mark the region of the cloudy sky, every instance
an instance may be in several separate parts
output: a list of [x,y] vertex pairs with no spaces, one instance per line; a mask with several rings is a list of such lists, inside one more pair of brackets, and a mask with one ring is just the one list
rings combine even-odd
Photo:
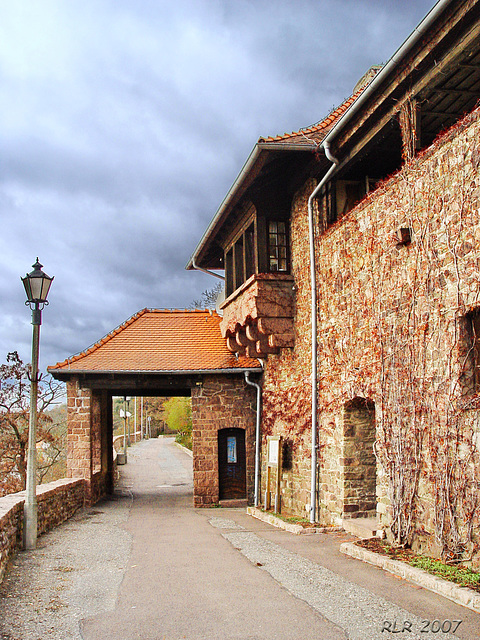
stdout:
[[29,271],[38,254],[47,274],[55,276],[48,307],[44,310],[41,343],[41,368],[88,347],[142,307],[183,308],[218,281],[203,274],[185,271],[184,266],[259,136],[290,132],[318,121],[350,94],[356,82],[371,65],[386,62],[436,2],[426,0],[0,0],[0,298],[0,364],[8,352],[16,349],[24,360],[30,361],[31,325],[20,277]]

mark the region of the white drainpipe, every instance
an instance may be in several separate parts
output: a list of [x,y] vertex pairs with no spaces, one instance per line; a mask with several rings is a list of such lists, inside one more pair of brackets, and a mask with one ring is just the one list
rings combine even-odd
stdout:
[[[260,446],[261,424],[261,388],[259,384],[251,380],[250,379],[250,371],[245,371],[244,374],[246,383],[251,386],[255,387],[257,391],[256,408],[256,424],[255,447],[255,467],[254,490],[254,506],[258,507],[259,503],[260,487]],[[263,368],[263,364],[260,360],[262,366]]]
[[192,259],[192,265],[193,269],[198,270],[207,274],[218,278],[224,281],[225,281],[225,277],[210,270],[205,269],[200,267],[196,265],[196,259],[194,256]]
[[309,247],[310,261],[311,301],[311,383],[312,387],[311,402],[312,435],[311,450],[311,487],[310,510],[310,522],[314,523],[316,520],[316,476],[317,454],[316,446],[317,436],[317,296],[315,258],[315,244],[313,201],[316,196],[338,166],[334,164],[312,192],[308,200]]

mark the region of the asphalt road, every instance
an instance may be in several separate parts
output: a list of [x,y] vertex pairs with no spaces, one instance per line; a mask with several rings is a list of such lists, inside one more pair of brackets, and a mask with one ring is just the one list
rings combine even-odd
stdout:
[[[248,517],[243,510],[227,509],[194,510],[192,506],[192,459],[172,444],[171,438],[141,442],[131,448],[115,498],[82,512],[56,530],[40,538],[37,550],[20,553],[0,589],[0,629],[3,640],[78,640],[251,640],[375,640],[382,638],[480,638],[480,616],[431,593],[339,553],[339,544],[350,537],[344,533],[295,536]],[[439,620],[446,632],[450,621],[461,620],[455,635],[442,631],[423,633],[427,621]]]

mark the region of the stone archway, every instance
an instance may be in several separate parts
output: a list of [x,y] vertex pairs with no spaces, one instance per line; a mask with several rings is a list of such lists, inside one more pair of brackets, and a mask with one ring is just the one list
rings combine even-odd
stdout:
[[67,470],[69,477],[85,478],[88,488],[88,499],[93,502],[112,490],[115,471],[113,461],[112,396],[190,396],[192,400],[194,501],[195,506],[209,506],[219,501],[217,431],[227,426],[245,430],[246,464],[246,491],[248,498],[253,496],[255,420],[255,392],[245,380],[245,372],[262,374],[261,364],[243,356],[234,357],[226,346],[220,330],[221,316],[208,310],[199,311],[144,309],[85,351],[48,369],[53,376],[67,383],[68,405],[68,441]]
[[217,504],[220,498],[218,458],[218,432],[227,425],[242,432],[246,484],[243,498],[253,499],[255,431],[255,392],[245,381],[242,374],[200,374],[178,375],[173,379],[156,374],[147,376],[135,374],[85,375],[76,374],[67,380],[68,407],[68,429],[67,476],[73,478],[84,478],[87,483],[87,500],[91,503],[112,492],[114,483],[112,396],[158,395],[164,397],[175,395],[189,395],[192,399],[194,505],[200,507]]
[[343,420],[343,518],[371,518],[376,517],[376,483],[377,469],[374,445],[376,437],[375,416],[375,404],[370,400],[365,398],[357,397],[344,405]]

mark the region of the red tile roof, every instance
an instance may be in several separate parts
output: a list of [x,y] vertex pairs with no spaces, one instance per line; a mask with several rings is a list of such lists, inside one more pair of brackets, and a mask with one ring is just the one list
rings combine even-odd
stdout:
[[299,130],[298,132],[286,133],[282,135],[272,136],[259,139],[259,143],[285,143],[299,145],[303,144],[307,147],[321,143],[328,133],[348,109],[355,101],[365,89],[365,85],[353,95],[342,103],[339,107],[335,109],[325,118],[321,121],[311,126]]
[[237,358],[228,350],[220,332],[219,324],[221,319],[217,313],[206,310],[171,310],[143,309],[113,331],[86,350],[48,368],[52,373],[117,372],[163,372],[222,371],[236,369],[250,369],[261,368],[257,360],[244,357]]

